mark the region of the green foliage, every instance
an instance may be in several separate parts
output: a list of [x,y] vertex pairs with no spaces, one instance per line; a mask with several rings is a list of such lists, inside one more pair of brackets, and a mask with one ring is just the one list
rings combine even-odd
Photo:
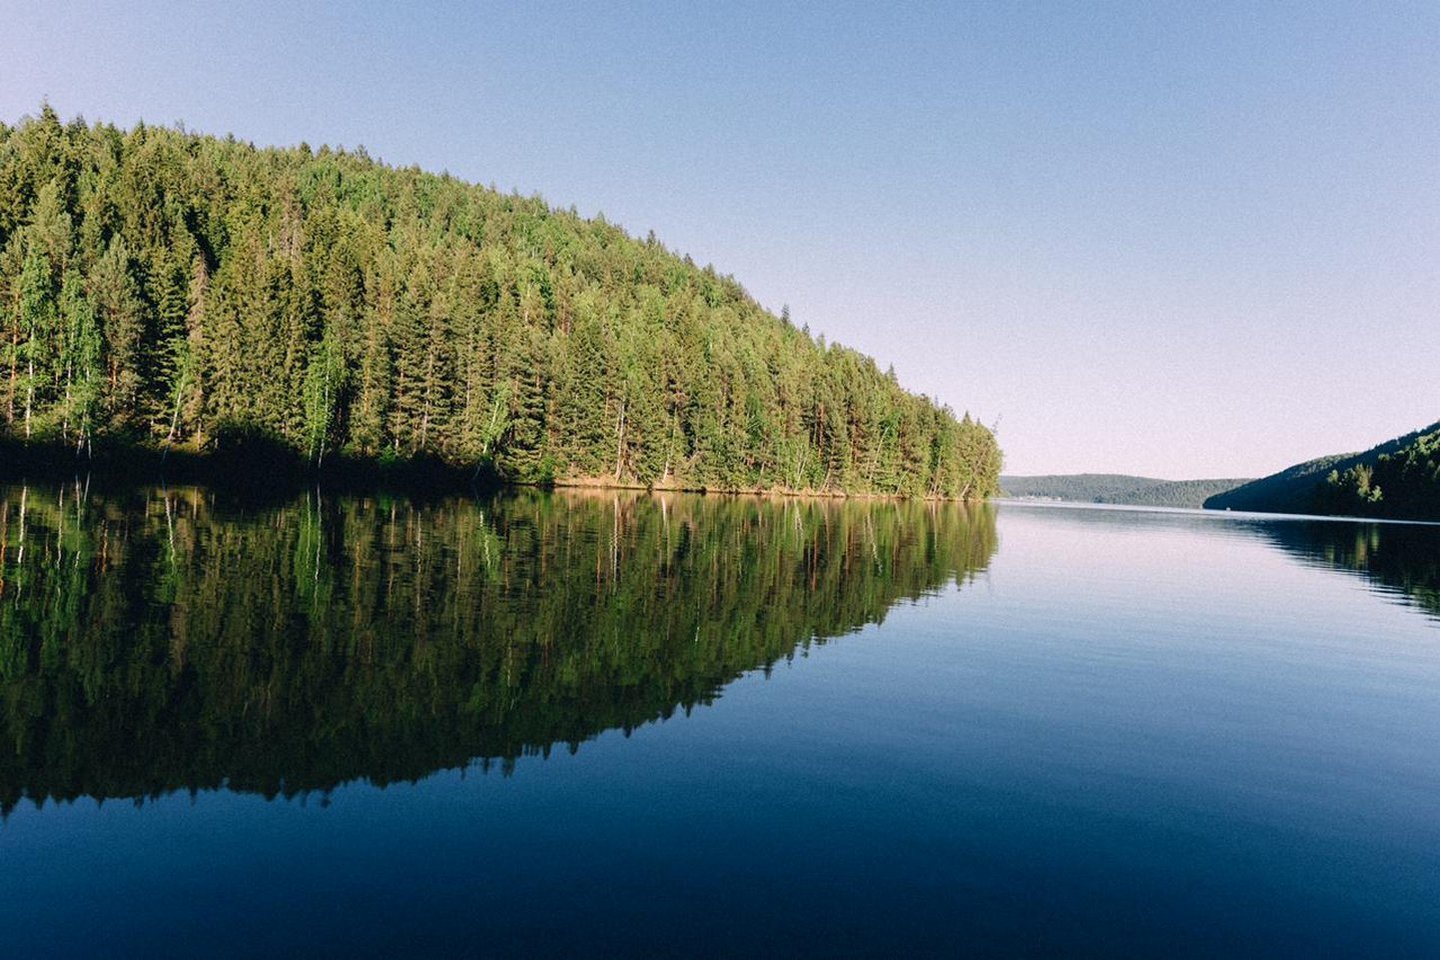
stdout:
[[337,412],[347,381],[348,373],[344,361],[343,349],[333,336],[327,336],[312,348],[306,369],[304,390],[306,450],[308,457],[318,464],[335,444]]
[[88,443],[92,436],[205,447],[221,423],[248,424],[318,463],[331,450],[367,457],[434,457],[456,465],[485,464],[508,480],[980,497],[996,492],[1001,453],[990,430],[900,387],[869,358],[824,341],[761,308],[736,282],[605,223],[414,169],[389,169],[358,152],[269,149],[164,128],[62,124],[49,108],[0,134],[0,433]]
[[1395,450],[1379,454],[1370,462],[1362,462],[1343,470],[1332,470],[1315,497],[1322,512],[1374,517],[1415,519],[1440,519],[1440,423]]
[[1250,482],[1244,479],[1227,479],[1172,481],[1124,475],[1100,474],[1075,474],[1071,475],[1017,476],[1002,476],[999,481],[1005,495],[1019,498],[1050,499],[1074,502],[1199,509],[1207,498]]
[[65,389],[65,402],[62,411],[62,435],[73,437],[78,447],[88,446],[95,428],[102,397],[103,342],[93,307],[85,295],[82,281],[77,271],[69,270],[66,275],[61,297],[61,309],[64,326],[62,360]]
[[1427,427],[1379,445],[1362,453],[1328,456],[1297,465],[1206,501],[1206,508],[1342,515],[1394,519],[1440,520],[1440,421]]

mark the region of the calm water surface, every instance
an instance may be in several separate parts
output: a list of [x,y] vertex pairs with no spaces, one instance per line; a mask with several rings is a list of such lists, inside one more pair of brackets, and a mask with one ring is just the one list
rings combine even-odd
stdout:
[[0,952],[10,956],[431,955],[1440,956],[1440,528],[1122,510],[515,493],[488,500],[301,496],[254,503],[195,489],[96,491],[36,485],[0,487]]

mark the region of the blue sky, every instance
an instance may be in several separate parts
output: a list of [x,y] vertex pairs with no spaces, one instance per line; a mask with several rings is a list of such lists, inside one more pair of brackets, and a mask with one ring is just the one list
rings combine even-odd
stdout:
[[364,144],[372,155],[530,194],[608,218],[735,276],[764,304],[895,367],[904,384],[998,425],[1009,472],[1128,472],[1167,477],[1260,475],[1320,453],[1358,449],[1440,418],[1440,3],[1367,3],[613,4],[20,3],[0,0],[0,119],[13,123],[47,98],[64,117],[173,124],[268,144]]

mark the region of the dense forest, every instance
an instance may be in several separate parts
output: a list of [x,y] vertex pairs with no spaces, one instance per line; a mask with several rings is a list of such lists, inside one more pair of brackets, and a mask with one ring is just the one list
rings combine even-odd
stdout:
[[179,790],[228,788],[271,796],[323,791],[358,777],[385,784],[476,761],[480,768],[577,746],[606,730],[633,728],[712,701],[726,683],[884,618],[893,604],[969,580],[986,567],[997,547],[994,514],[987,506],[958,503],[514,491],[481,500],[303,496],[268,502],[229,499],[197,488],[148,488],[101,495],[65,486],[0,487],[0,815],[23,799],[142,798]]
[[1395,451],[1378,453],[1373,460],[1329,472],[1319,495],[1319,505],[1324,512],[1389,518],[1440,519],[1440,423],[1435,423]]
[[1361,453],[1332,455],[1305,462],[1206,500],[1205,508],[1357,516],[1384,519],[1440,520],[1440,421],[1414,432],[1386,442]]
[[1074,474],[1070,475],[1005,476],[999,478],[1004,495],[1018,498],[1051,499],[1073,502],[1098,503],[1180,508],[1200,508],[1207,498],[1247,483],[1247,479],[1212,479],[1173,481],[1125,475],[1103,474]]
[[903,388],[871,359],[765,311],[732,279],[670,252],[653,237],[637,241],[609,223],[413,168],[388,168],[357,149],[265,148],[176,129],[62,122],[49,107],[13,127],[0,124],[0,436],[68,445],[82,456],[103,441],[199,451],[250,437],[278,443],[320,465],[339,457],[368,461],[434,458],[517,482],[569,481],[719,489],[773,489],[983,498],[996,491],[1001,455],[991,430]]

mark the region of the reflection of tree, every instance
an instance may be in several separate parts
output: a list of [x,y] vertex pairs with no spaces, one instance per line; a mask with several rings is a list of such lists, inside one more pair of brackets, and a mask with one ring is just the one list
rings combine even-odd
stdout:
[[307,497],[281,505],[222,504],[202,490],[146,490],[98,499],[75,488],[0,490],[0,807],[8,811],[20,798],[136,797],[222,785],[272,796],[327,789],[357,776],[384,783],[479,759],[485,764],[577,745],[609,728],[629,729],[709,701],[734,677],[884,617],[890,605],[972,577],[996,550],[994,519],[987,509],[956,504],[517,494],[483,502]]
[[1432,616],[1440,618],[1440,526],[1414,524],[1388,524],[1312,521],[1288,521],[1261,524],[1260,528],[1288,552],[1310,561],[1357,573],[1400,594]]

